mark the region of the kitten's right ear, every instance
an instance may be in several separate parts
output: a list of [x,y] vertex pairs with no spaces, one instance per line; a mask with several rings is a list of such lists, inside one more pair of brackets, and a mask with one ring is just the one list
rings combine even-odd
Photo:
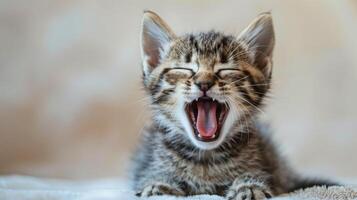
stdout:
[[141,34],[141,46],[143,66],[144,75],[148,74],[156,67],[160,64],[161,60],[167,52],[170,43],[176,36],[168,25],[155,13],[151,11],[144,11]]

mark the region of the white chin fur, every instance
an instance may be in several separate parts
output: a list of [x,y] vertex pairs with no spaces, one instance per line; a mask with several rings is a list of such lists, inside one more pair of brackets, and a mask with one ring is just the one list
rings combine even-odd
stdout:
[[178,116],[177,116],[180,120],[190,140],[194,145],[200,149],[205,150],[211,150],[216,148],[220,146],[223,142],[228,134],[231,127],[237,119],[233,114],[235,112],[228,111],[228,114],[226,119],[221,130],[221,132],[217,140],[210,142],[203,142],[196,139],[193,129],[187,115],[185,111],[185,103],[181,99],[178,103],[176,112]]

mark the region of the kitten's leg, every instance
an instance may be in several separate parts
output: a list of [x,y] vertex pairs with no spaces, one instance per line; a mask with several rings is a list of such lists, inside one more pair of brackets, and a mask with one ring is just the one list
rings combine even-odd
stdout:
[[226,194],[226,198],[229,200],[260,200],[270,198],[274,195],[273,194],[269,186],[265,183],[264,179],[255,178],[249,175],[245,175],[235,179],[235,180],[231,186],[228,190]]
[[166,183],[160,182],[154,182],[156,183],[149,184],[136,194],[137,196],[142,197],[146,197],[160,195],[170,195],[181,196],[185,196],[185,193],[178,187],[173,186]]

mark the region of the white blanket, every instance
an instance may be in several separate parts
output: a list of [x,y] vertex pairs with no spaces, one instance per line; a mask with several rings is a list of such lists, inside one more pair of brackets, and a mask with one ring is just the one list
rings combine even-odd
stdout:
[[[134,191],[130,190],[124,180],[115,179],[107,180],[85,181],[75,181],[46,179],[23,176],[4,176],[0,178],[0,200],[136,200],[140,199],[134,195]],[[357,188],[349,187],[335,187],[328,189],[321,187],[317,187],[304,191],[300,191],[284,197],[273,198],[276,200],[305,199],[309,199],[313,200],[318,199],[329,199],[333,200],[338,199],[357,199]],[[150,200],[186,200],[190,199],[195,200],[224,200],[224,198],[213,195],[197,195],[199,196],[185,197],[160,196],[151,197]]]

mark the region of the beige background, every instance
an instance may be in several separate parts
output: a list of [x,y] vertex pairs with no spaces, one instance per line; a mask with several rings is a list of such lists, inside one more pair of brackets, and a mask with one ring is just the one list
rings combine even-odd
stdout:
[[302,0],[298,1],[274,0],[255,1],[219,0],[184,0],[138,1],[103,0],[99,1],[80,0],[76,1],[63,0],[38,1],[1,0],[0,6],[0,174],[16,174],[82,179],[126,175],[127,159],[135,145],[140,130],[147,114],[140,83],[139,29],[143,9],[154,9],[179,33],[190,31],[216,29],[238,34],[259,12],[271,10],[273,14],[277,40],[275,52],[274,89],[264,117],[270,119],[275,132],[274,136],[283,154],[287,156],[294,167],[305,173],[348,179],[357,179],[357,89],[357,1],[329,0]]

